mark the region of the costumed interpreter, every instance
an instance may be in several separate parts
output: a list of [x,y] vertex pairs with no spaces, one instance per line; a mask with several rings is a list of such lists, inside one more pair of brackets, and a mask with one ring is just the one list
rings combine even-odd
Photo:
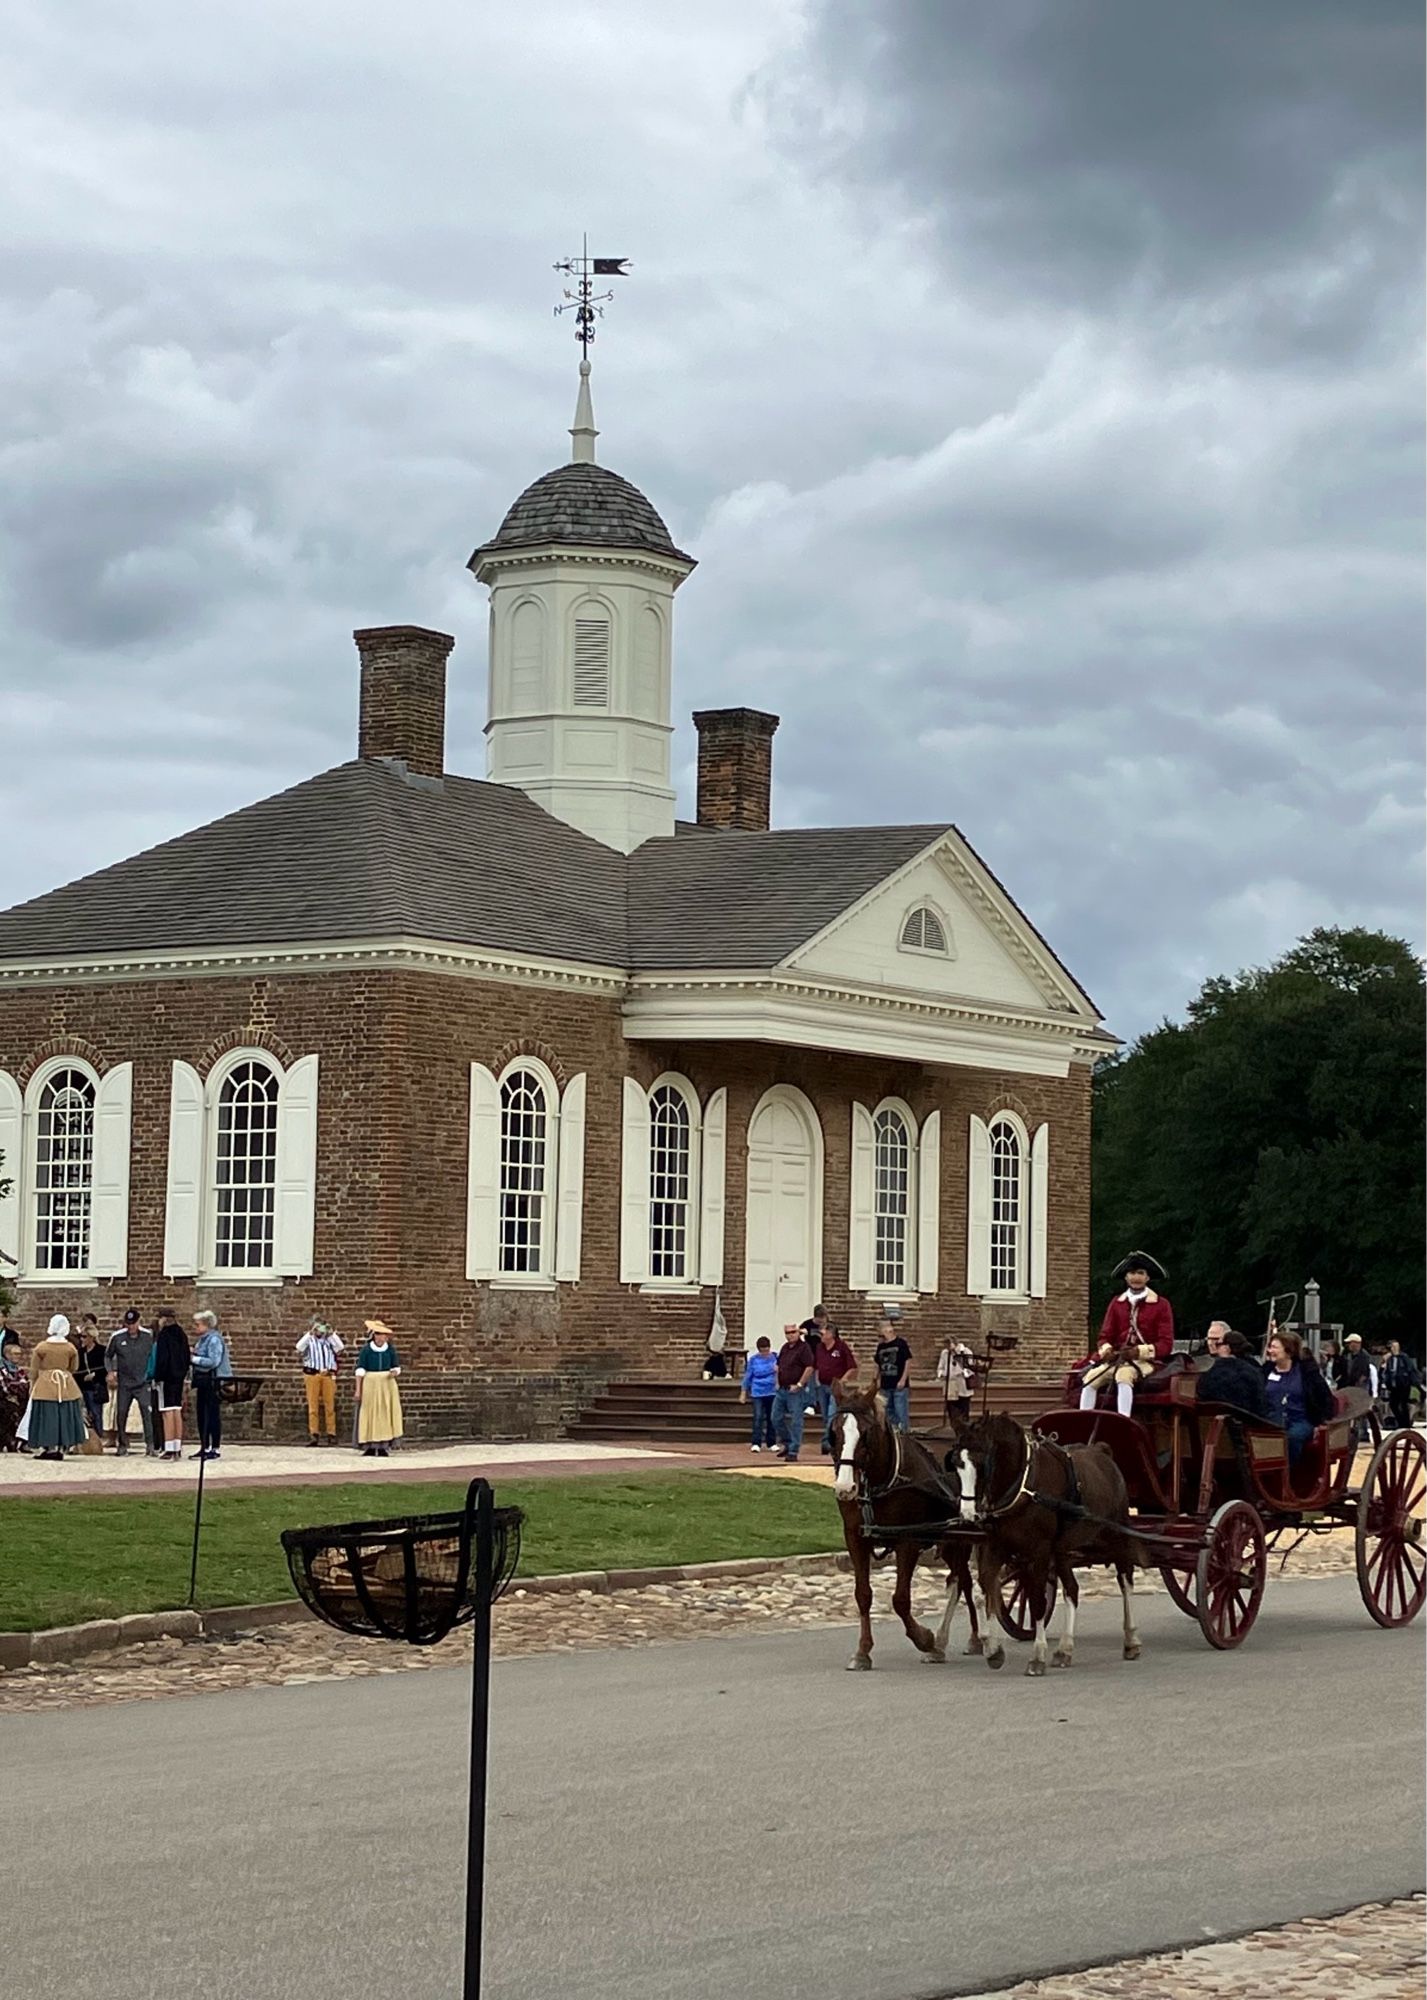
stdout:
[[403,1436],[402,1409],[397,1379],[402,1369],[388,1326],[376,1319],[364,1321],[368,1337],[360,1351],[355,1372],[358,1402],[358,1442],[365,1456],[390,1456],[390,1444]]
[[1172,1353],[1174,1338],[1173,1308],[1158,1288],[1167,1283],[1164,1268],[1144,1252],[1133,1252],[1122,1260],[1112,1275],[1126,1287],[1110,1301],[1103,1320],[1099,1345],[1083,1367],[1080,1409],[1094,1409],[1099,1391],[1112,1380],[1116,1388],[1116,1408],[1121,1415],[1130,1415],[1135,1387]]

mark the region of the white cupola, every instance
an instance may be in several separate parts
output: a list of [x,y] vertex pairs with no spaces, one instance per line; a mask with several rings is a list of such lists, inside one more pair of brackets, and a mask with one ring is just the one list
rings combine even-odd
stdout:
[[596,463],[589,361],[583,359],[569,463],[538,478],[512,505],[494,538],[476,549],[468,566],[490,590],[490,686],[487,731],[489,779],[521,787],[547,811],[622,853],[674,830],[674,791],[670,776],[672,615],[674,593],[696,564],[675,547],[653,504],[629,482]]

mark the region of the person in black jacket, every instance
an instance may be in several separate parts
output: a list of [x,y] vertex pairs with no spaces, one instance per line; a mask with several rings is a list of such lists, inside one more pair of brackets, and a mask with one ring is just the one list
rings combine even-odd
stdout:
[[1412,1424],[1411,1401],[1413,1391],[1421,1387],[1421,1375],[1413,1358],[1404,1352],[1399,1341],[1392,1340],[1382,1370],[1382,1385],[1395,1428],[1410,1428]]
[[1258,1366],[1250,1359],[1250,1343],[1244,1335],[1216,1321],[1210,1328],[1207,1337],[1208,1350],[1213,1357],[1211,1365],[1198,1379],[1196,1393],[1199,1400],[1222,1403],[1262,1421],[1267,1421],[1269,1414],[1263,1377]]
[[171,1309],[164,1309],[159,1313],[154,1343],[153,1383],[156,1409],[161,1415],[164,1463],[179,1463],[182,1454],[184,1389],[191,1365],[191,1351],[187,1337]]

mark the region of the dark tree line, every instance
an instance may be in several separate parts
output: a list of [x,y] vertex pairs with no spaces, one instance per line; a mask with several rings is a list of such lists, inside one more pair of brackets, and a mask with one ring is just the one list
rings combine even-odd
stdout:
[[1267,969],[1207,981],[1181,1023],[1165,1023],[1100,1068],[1094,1081],[1092,1261],[1095,1300],[1109,1296],[1112,1266],[1131,1247],[1153,1252],[1170,1273],[1169,1293],[1182,1327],[1196,1331],[1217,1315],[1256,1335],[1269,1293],[1297,1292],[1310,1277],[1322,1287],[1323,1315],[1373,1340],[1397,1337],[1420,1355],[1424,1320],[1424,1052],[1427,1036],[1423,967],[1405,942],[1370,931],[1319,929]]

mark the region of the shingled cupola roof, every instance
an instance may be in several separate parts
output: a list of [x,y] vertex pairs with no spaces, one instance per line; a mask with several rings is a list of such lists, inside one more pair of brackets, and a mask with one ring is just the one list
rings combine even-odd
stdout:
[[676,547],[662,518],[647,497],[630,482],[594,460],[594,441],[596,437],[589,383],[590,363],[582,360],[575,424],[571,427],[572,461],[542,475],[521,493],[508,510],[495,536],[475,550],[467,567],[478,572],[483,559],[504,551],[555,546],[645,550],[694,566],[692,559]]
[[512,504],[495,536],[475,551],[471,565],[494,553],[526,547],[549,546],[603,547],[644,550],[688,562],[692,560],[675,547],[666,525],[648,498],[623,477],[595,462],[572,462],[546,473],[527,488]]

